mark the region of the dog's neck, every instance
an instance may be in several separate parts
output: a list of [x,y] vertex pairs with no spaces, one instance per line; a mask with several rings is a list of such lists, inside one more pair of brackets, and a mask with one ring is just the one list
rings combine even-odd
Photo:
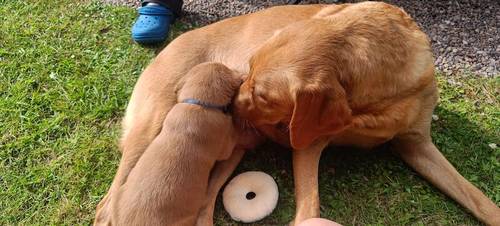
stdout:
[[179,103],[191,104],[200,106],[204,108],[218,110],[226,114],[228,113],[230,108],[229,105],[218,105],[204,102],[200,100],[192,98],[187,98],[183,100]]

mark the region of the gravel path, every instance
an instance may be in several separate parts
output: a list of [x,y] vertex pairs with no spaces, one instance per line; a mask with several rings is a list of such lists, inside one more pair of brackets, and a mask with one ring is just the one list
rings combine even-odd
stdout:
[[[463,74],[470,71],[482,76],[495,77],[500,77],[500,0],[448,0],[444,1],[414,0],[384,0],[384,1],[401,7],[406,11],[417,21],[432,40],[432,45],[436,60],[436,66],[446,74]],[[185,0],[183,21],[198,25],[203,25],[229,17],[257,11],[271,6],[283,4],[291,0]],[[135,6],[139,5],[139,0],[101,0],[108,3]],[[314,3],[335,3],[340,2],[335,0],[303,0],[301,4]],[[359,0],[348,0],[343,2],[355,2]]]

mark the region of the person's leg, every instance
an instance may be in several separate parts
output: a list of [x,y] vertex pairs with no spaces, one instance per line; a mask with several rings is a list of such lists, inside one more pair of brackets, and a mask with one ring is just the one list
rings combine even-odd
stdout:
[[319,218],[310,218],[300,223],[298,226],[342,226],[342,225],[335,222],[331,221],[327,219]]
[[142,7],[138,9],[139,15],[132,28],[132,38],[137,42],[141,44],[155,44],[160,43],[166,40],[168,36],[170,28],[170,24],[174,22],[176,18],[180,16],[183,0],[142,0]]
[[155,3],[167,8],[168,8],[174,13],[176,17],[180,17],[182,12],[183,0],[143,0],[142,2],[142,6],[144,6],[148,4],[149,3]]

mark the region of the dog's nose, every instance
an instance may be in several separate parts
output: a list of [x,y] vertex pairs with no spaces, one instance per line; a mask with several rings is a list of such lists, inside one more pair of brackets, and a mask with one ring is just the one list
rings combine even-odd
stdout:
[[248,95],[240,93],[239,93],[236,98],[234,102],[235,107],[239,110],[244,110],[242,109],[248,110],[248,108],[251,103],[251,99]]
[[234,101],[234,109],[233,109],[235,114],[245,118],[249,113],[253,107],[251,96],[251,94],[250,94],[243,89],[238,93]]

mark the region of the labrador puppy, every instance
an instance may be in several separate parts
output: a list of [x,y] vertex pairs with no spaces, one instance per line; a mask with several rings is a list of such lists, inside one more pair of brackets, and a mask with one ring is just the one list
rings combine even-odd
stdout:
[[205,205],[209,184],[210,171],[218,160],[226,160],[230,157],[237,142],[237,135],[231,115],[226,111],[242,81],[240,76],[221,64],[215,63],[203,63],[194,67],[186,74],[185,81],[179,91],[178,103],[174,105],[165,118],[160,134],[153,140],[142,155],[129,175],[126,183],[119,188],[114,197],[106,208],[106,212],[111,213],[101,222],[107,225],[182,225],[191,226],[196,224],[199,215]]
[[291,24],[275,33],[250,59],[250,72],[235,101],[236,115],[248,120],[262,132],[276,141],[293,148],[293,166],[295,183],[296,207],[295,224],[309,218],[319,217],[320,213],[318,190],[318,164],[322,150],[328,145],[346,145],[370,148],[390,141],[394,151],[398,153],[405,162],[436,186],[470,211],[483,222],[489,225],[500,225],[500,209],[480,191],[460,175],[438,150],[432,142],[430,134],[431,115],[438,99],[438,93],[434,76],[434,62],[428,38],[404,11],[388,4],[376,2],[325,6],[309,19]]

